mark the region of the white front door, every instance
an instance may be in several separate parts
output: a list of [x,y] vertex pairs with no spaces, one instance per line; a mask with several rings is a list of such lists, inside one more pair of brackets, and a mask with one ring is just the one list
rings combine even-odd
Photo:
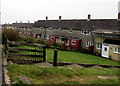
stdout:
[[40,38],[40,35],[37,35],[37,38]]
[[102,57],[104,57],[108,58],[109,56],[109,46],[106,44],[102,44]]

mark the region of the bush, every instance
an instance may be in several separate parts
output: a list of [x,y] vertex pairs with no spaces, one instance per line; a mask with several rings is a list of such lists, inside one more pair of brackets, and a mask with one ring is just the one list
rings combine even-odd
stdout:
[[94,46],[90,46],[88,49],[88,53],[91,54],[95,53],[94,52]]
[[42,44],[44,44],[44,40],[42,39],[37,39],[37,43]]
[[58,44],[55,42],[54,41],[52,45],[54,48],[58,48]]
[[35,39],[34,38],[29,36],[30,37],[26,37],[26,42],[29,43],[34,43],[35,41]]
[[11,29],[9,29],[3,28],[2,34],[4,35],[3,38],[3,40],[6,35],[6,38],[10,41],[16,41],[20,40],[20,37],[18,33]]
[[87,47],[85,50],[84,48],[84,53],[91,54],[95,53],[94,52],[94,46],[91,46]]
[[44,45],[47,47],[52,47],[53,46],[53,42],[48,40],[44,40]]
[[66,45],[63,43],[58,43],[58,48],[61,50],[67,50],[67,45]]
[[74,51],[78,51],[78,48],[76,47],[70,47],[70,50]]
[[8,45],[7,44],[7,38],[4,33],[3,35],[2,33],[2,44]]

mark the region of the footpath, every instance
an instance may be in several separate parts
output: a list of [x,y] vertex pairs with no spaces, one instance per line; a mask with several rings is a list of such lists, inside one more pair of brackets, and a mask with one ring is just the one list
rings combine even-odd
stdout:
[[2,45],[0,43],[0,86],[2,85]]

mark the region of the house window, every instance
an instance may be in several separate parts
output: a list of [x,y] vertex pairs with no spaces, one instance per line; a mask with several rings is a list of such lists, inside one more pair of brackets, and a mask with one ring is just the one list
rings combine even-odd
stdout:
[[49,28],[49,31],[53,31],[53,28]]
[[71,42],[72,45],[76,45],[76,40],[72,40],[72,44]]
[[97,49],[102,49],[102,43],[97,43],[96,46]]
[[114,53],[120,54],[120,48],[114,48]]
[[43,35],[42,33],[41,38],[44,38],[44,34]]
[[50,38],[50,40],[54,40],[54,38]]
[[46,35],[46,39],[49,39],[49,35]]
[[44,29],[44,27],[40,27],[40,29]]
[[69,28],[69,33],[72,33],[72,28]]
[[107,51],[107,48],[105,46],[104,51]]
[[90,31],[88,30],[81,30],[81,34],[88,35],[90,34]]
[[90,41],[86,41],[86,47],[92,46],[93,44],[94,43]]
[[60,33],[62,30],[62,28],[59,28]]

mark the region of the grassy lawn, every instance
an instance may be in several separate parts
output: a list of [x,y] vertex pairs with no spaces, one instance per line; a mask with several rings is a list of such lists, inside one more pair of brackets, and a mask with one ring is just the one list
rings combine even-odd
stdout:
[[[58,62],[67,62],[78,63],[93,64],[108,65],[119,65],[119,62],[107,59],[92,55],[80,53],[79,52],[65,51],[60,51],[59,49],[58,54]],[[53,56],[54,50],[52,49],[47,49],[47,60],[49,61],[53,61]]]
[[16,82],[14,81],[20,82],[20,78],[18,77],[23,77],[25,76],[29,78],[33,85],[34,84],[118,84],[118,78],[102,79],[97,77],[100,76],[110,76],[108,77],[116,76],[117,78],[118,74],[118,69],[104,68],[75,68],[69,69],[64,67],[62,68],[56,67],[58,68],[43,68],[30,65],[9,65],[11,66],[7,66],[8,72],[9,70],[9,75],[12,82]]
[[[76,63],[91,64],[107,65],[111,65],[118,66],[119,64],[119,62],[107,59],[92,55],[80,53],[79,52],[65,51],[58,50],[58,62],[67,62]],[[54,51],[52,48],[48,48],[46,49],[47,61],[53,61],[53,57]],[[23,46],[18,47],[16,48],[22,48],[35,49],[33,47]],[[30,55],[30,52],[26,52],[22,51],[19,53],[29,53]]]

